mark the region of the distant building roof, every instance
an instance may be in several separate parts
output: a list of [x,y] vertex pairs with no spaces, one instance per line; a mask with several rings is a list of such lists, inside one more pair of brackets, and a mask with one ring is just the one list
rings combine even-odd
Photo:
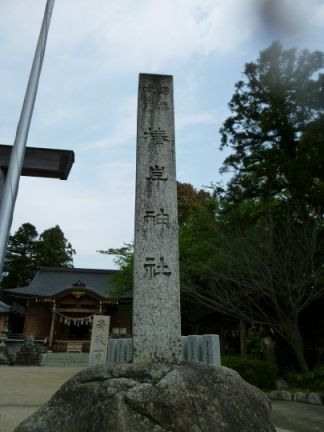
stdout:
[[7,313],[11,310],[11,306],[1,301],[0,302],[0,313]]
[[[111,298],[111,278],[118,270],[102,270],[94,269],[72,268],[57,268],[43,267],[38,270],[29,286],[4,290],[9,294],[19,297],[49,298],[56,297],[58,294],[67,290],[83,290],[91,292],[102,298],[107,299]],[[128,298],[132,295],[124,295],[123,298]]]

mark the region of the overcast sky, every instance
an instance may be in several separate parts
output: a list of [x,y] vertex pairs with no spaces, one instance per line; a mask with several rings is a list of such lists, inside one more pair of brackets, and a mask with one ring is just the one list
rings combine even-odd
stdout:
[[[77,252],[74,261],[76,267],[113,268],[112,258],[98,254],[96,250],[119,246],[133,240],[137,91],[139,73],[170,74],[174,76],[177,170],[178,181],[192,183],[197,189],[222,180],[219,170],[225,155],[219,151],[220,136],[218,130],[228,114],[227,105],[233,92],[235,82],[239,80],[245,63],[256,59],[260,50],[265,49],[274,39],[280,39],[286,48],[295,46],[312,50],[323,49],[324,33],[324,1],[318,0],[56,0],[48,40],[46,53],[28,141],[29,146],[66,149],[75,151],[75,163],[67,181],[22,177],[15,209],[12,233],[25,221],[34,224],[39,232],[58,224]],[[45,0],[0,0],[0,142],[7,145],[13,142],[45,5]]]

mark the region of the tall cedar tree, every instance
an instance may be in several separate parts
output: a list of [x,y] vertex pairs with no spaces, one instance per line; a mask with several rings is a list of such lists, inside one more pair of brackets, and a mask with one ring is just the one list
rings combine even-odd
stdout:
[[70,243],[68,242],[59,226],[54,227],[46,230],[39,236],[35,226],[29,223],[24,223],[15,233],[9,237],[8,247],[4,267],[4,272],[1,284],[1,289],[20,287],[28,285],[38,268],[42,266],[57,267],[73,267],[73,255],[75,252]]
[[4,265],[4,276],[0,286],[3,288],[10,288],[19,287],[27,285],[34,275],[37,268],[37,253],[36,249],[38,233],[34,225],[25,222],[16,232],[15,234],[9,237],[7,252]]
[[37,263],[39,267],[43,266],[60,267],[73,267],[73,254],[75,254],[75,250],[73,249],[71,244],[65,237],[63,232],[60,227],[57,225],[54,227],[46,230],[41,234],[37,243]]
[[323,70],[324,54],[318,51],[312,52],[306,51],[298,52],[294,49],[284,50],[278,42],[274,42],[269,48],[261,52],[257,62],[246,63],[243,79],[235,84],[235,92],[229,104],[232,114],[225,122],[220,131],[222,136],[221,148],[229,147],[234,151],[225,160],[222,171],[234,170],[234,174],[228,185],[225,196],[234,203],[246,198],[269,200],[273,199],[287,201],[303,220],[315,211],[323,212],[324,200],[324,78]]

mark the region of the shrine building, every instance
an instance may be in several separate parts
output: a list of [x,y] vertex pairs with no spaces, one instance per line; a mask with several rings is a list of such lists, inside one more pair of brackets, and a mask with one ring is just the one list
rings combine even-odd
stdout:
[[72,268],[53,268],[45,267],[38,270],[29,286],[11,289],[5,291],[14,303],[25,306],[26,310],[22,333],[22,338],[32,334],[37,340],[44,340],[53,351],[65,352],[74,344],[78,344],[84,352],[89,351],[91,332],[91,324],[94,315],[110,315],[110,333],[115,337],[131,336],[132,322],[132,294],[125,295],[117,300],[113,298],[111,279],[118,270],[103,270]]
[[1,301],[0,302],[0,337],[5,335],[7,330],[7,323],[8,321],[11,308],[10,306],[5,303]]

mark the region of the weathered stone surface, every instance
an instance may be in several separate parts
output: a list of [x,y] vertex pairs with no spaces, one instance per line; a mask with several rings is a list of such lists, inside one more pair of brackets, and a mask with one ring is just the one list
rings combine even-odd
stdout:
[[35,344],[34,337],[32,336],[28,336],[21,348],[20,349],[16,354],[15,359],[15,365],[26,366],[31,366],[40,365],[41,361],[41,354],[39,349]]
[[276,378],[275,385],[277,390],[287,390],[289,387],[288,383],[282,378],[278,378],[277,380]]
[[275,432],[270,420],[270,402],[262,392],[247,383],[235,372],[224,367],[218,367],[192,362],[187,362],[176,365],[156,363],[131,365],[127,364],[112,366],[97,366],[84,370],[64,384],[51,400],[33,415],[16,428],[15,432],[140,432]]
[[99,364],[106,364],[107,360],[107,352],[109,336],[110,318],[109,316],[98,315],[94,315],[93,318],[91,340],[89,356],[89,366],[93,366]]
[[311,391],[308,395],[307,399],[308,403],[318,405],[322,405],[322,401],[321,397],[318,393],[312,392]]
[[275,390],[268,393],[269,398],[273,400],[283,400],[290,401],[292,400],[292,396],[290,392],[289,391],[281,390]]
[[7,356],[3,353],[0,352],[0,365],[7,365],[9,364],[9,360]]
[[308,397],[306,392],[296,392],[295,394],[294,392],[293,400],[297,402],[301,402],[306,403],[308,402]]
[[134,362],[180,362],[182,353],[180,344],[181,330],[178,243],[178,226],[174,123],[173,88],[172,76],[162,75],[140,74],[139,84],[138,107],[135,223],[133,313],[133,354]]

